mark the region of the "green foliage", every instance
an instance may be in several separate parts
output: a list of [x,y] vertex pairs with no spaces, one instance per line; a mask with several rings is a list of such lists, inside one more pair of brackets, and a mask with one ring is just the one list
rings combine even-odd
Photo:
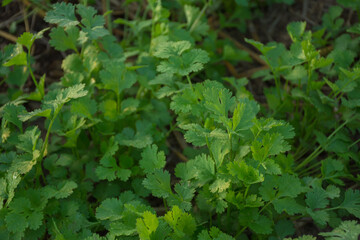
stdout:
[[156,50],[155,48],[154,56],[165,60],[161,61],[157,67],[157,71],[164,73],[177,74],[181,76],[185,76],[193,72],[197,72],[203,69],[205,63],[206,63],[210,60],[206,51],[199,49],[193,49],[189,50],[191,43],[187,41],[180,41],[176,42],[171,42],[159,43]]
[[[9,92],[0,95],[1,138],[0,155],[0,239],[110,239],[178,240],[289,239],[314,240],[310,235],[298,236],[298,220],[312,224],[326,240],[356,240],[360,234],[358,221],[360,217],[359,166],[359,95],[359,24],[349,27],[352,17],[346,23],[342,18],[347,11],[338,5],[330,7],[315,32],[304,22],[289,23],[286,29],[292,42],[289,46],[275,42],[265,44],[249,39],[244,40],[260,52],[268,68],[248,79],[229,77],[224,66],[249,66],[253,53],[243,51],[228,39],[219,39],[222,31],[246,32],[246,21],[258,17],[261,9],[273,4],[293,4],[293,0],[187,1],[151,1],[144,4],[140,1],[126,1],[123,6],[126,14],[111,23],[110,11],[101,16],[91,4],[54,3],[43,20],[52,25],[49,43],[55,50],[63,52],[64,59],[61,65],[64,74],[60,81],[45,81],[45,75],[36,80],[32,67],[36,59],[31,56],[32,50],[47,29],[36,33],[23,33],[14,45],[7,45],[0,53],[0,76]],[[359,11],[359,4],[353,1],[338,0],[341,5]],[[30,75],[36,88],[33,93],[25,83]],[[137,2],[138,10],[134,17],[129,7],[132,2]],[[120,43],[112,30],[116,28],[123,34]],[[219,29],[213,30],[214,20],[219,22]],[[261,76],[266,83],[260,84],[256,76]],[[257,92],[263,90],[264,99]]]

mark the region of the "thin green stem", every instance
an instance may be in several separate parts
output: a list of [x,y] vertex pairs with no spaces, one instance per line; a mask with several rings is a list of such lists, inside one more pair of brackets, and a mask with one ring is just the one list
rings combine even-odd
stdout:
[[[297,174],[301,176],[304,175],[306,173],[310,173],[310,170],[312,173],[312,169],[316,168],[320,165],[321,165],[322,162],[321,161],[317,162],[314,164],[304,169]],[[317,168],[316,170],[318,170]]]
[[117,93],[116,95],[117,99],[117,108],[116,108],[118,113],[120,113],[120,102],[121,104],[120,94]]
[[235,239],[247,229],[247,226],[245,226],[237,232],[235,236]]
[[248,193],[248,191],[250,187],[250,185],[248,185],[245,191],[244,195],[244,199],[245,199]]
[[274,74],[275,83],[277,91],[277,93],[280,99],[282,100],[283,99],[281,94],[280,87],[280,81],[276,74]]
[[44,156],[44,154],[47,148],[48,144],[48,142],[51,130],[52,127],[59,112],[63,105],[61,105],[59,109],[54,114],[53,118],[52,118],[47,131],[44,142],[42,147],[41,154],[39,158],[40,162]]
[[167,212],[168,210],[168,208],[166,199],[163,198],[163,203],[166,210]]
[[170,123],[170,129],[166,132],[165,137],[166,138],[170,135],[177,126],[177,123],[173,124]]
[[259,214],[263,211],[264,211],[266,207],[270,205],[272,202],[273,201],[270,201],[262,207],[259,212]]
[[205,4],[195,20],[191,26],[189,30],[190,33],[195,29],[198,24],[198,23],[206,10],[209,5],[207,1],[206,4]]
[[55,120],[63,105],[63,103],[55,112],[53,118],[52,118],[48,127],[44,142],[43,143],[39,158],[37,160],[38,167],[37,170],[37,176],[42,176],[44,181],[45,181],[45,179],[42,168],[42,161],[48,146],[49,137],[50,135],[51,129],[55,121]]
[[193,92],[194,92],[194,91],[191,80],[188,74],[187,73],[186,77],[191,88]]
[[359,139],[355,141],[355,142],[348,146],[348,150],[349,149],[360,142],[360,137]]
[[143,93],[144,88],[141,84],[138,90],[136,95],[136,99],[139,99],[141,96],[142,91]]
[[308,68],[308,78],[307,87],[306,91],[308,96],[309,96],[311,84],[312,73],[311,75],[312,71],[312,70],[310,66]]
[[0,86],[5,82],[6,78],[4,78],[4,79],[0,81]]
[[319,155],[323,152],[323,148],[326,148],[331,142],[332,137],[339,131],[348,123],[352,121],[356,116],[352,116],[354,117],[350,118],[347,120],[336,129],[328,136],[325,144],[324,147],[320,145],[319,147],[315,149],[315,151],[311,154],[302,162],[295,168],[295,172],[309,163]]
[[[236,233],[235,238],[236,239],[241,233],[247,229],[247,226],[244,226],[240,231]],[[265,210],[266,207],[272,203],[272,201],[269,202],[262,207],[259,212],[259,214],[264,210]]]
[[322,210],[326,211],[329,211],[336,210],[340,208],[339,206],[335,207],[325,209]]
[[[112,22],[111,15],[109,12],[106,17],[107,17],[107,26],[110,33],[112,34]],[[110,0],[106,0],[106,11],[109,11],[111,9],[110,6]]]
[[230,204],[227,208],[227,215],[226,219],[227,223],[227,229],[230,230],[231,228],[231,221],[232,223],[231,215],[231,211],[230,206],[231,206]]
[[30,60],[30,49],[28,49],[27,60],[27,66],[29,70],[31,77],[35,85],[39,92],[40,92],[42,98],[44,96],[44,92],[42,88],[41,90],[40,87],[38,83],[39,82],[37,82],[31,67]]

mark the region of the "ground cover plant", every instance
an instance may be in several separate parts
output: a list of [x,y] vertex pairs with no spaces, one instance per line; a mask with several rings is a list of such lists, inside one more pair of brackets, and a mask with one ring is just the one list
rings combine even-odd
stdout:
[[[0,63],[1,144],[0,149],[0,239],[72,239],[76,240],[115,239],[173,240],[180,239],[214,240],[233,239],[356,240],[360,234],[360,160],[359,147],[360,125],[360,71],[359,64],[360,22],[360,1],[337,0],[324,9],[317,23],[306,17],[309,1],[301,1],[303,13],[301,21],[287,21],[281,31],[286,33],[287,41],[264,41],[254,30],[254,24],[271,17],[268,13],[277,9],[291,9],[299,4],[292,0],[178,1],[153,0],[135,1],[22,1],[2,1],[2,9],[9,11],[21,5],[25,29],[15,37],[1,30],[0,34],[8,40],[1,44]],[[46,68],[48,59],[37,55],[39,51],[52,53],[61,69],[56,77]],[[31,15],[41,17],[40,28],[30,32],[28,19]],[[4,21],[10,32],[21,29],[21,22]],[[278,17],[270,25],[264,25],[270,37]]]

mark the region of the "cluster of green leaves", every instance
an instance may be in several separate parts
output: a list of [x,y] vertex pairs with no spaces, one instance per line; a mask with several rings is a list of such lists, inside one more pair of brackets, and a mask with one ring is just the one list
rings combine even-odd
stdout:
[[[194,239],[203,240],[290,239],[299,235],[294,226],[298,219],[310,218],[319,229],[334,228],[319,234],[327,239],[356,239],[360,233],[360,225],[354,220],[360,218],[360,191],[348,186],[359,183],[358,169],[360,165],[358,140],[353,141],[359,133],[359,92],[358,43],[360,38],[344,33],[341,6],[332,7],[323,18],[323,24],[316,32],[306,31],[306,22],[290,23],[287,28],[292,42],[289,50],[281,43],[264,44],[251,40],[245,40],[260,51],[270,69],[256,74],[266,81],[273,80],[274,86],[264,90],[268,108],[260,107],[246,87],[248,80],[225,77],[219,61],[251,61],[247,53],[236,49],[229,41],[218,39],[217,33],[209,28],[205,14],[220,9],[219,4],[207,2],[201,6],[187,1],[169,1],[150,0],[143,17],[136,19],[117,18],[113,23],[123,26],[126,39],[119,43],[105,26],[105,19],[91,6],[61,2],[54,4],[44,19],[53,26],[49,33],[51,47],[67,54],[61,65],[64,74],[59,82],[47,83],[45,75],[37,80],[32,68],[31,48],[47,29],[36,34],[24,33],[18,39],[16,45],[8,45],[0,54],[0,73],[9,89],[0,99],[4,104],[1,110],[0,187],[0,239],[129,239],[161,240]],[[240,0],[224,3],[223,7],[231,16],[257,8],[258,1]],[[172,145],[172,131],[182,132],[187,144],[193,146],[180,153]],[[221,27],[231,27],[236,18],[220,15]],[[23,87],[30,75],[36,89],[30,93]],[[332,51],[325,54],[318,50],[332,43]],[[294,1],[266,1],[269,5],[278,2],[290,4]],[[173,152],[181,155],[185,162],[178,162]],[[316,239],[310,235],[292,239]],[[359,34],[356,25],[348,31]],[[152,11],[152,18],[147,20],[147,11]],[[345,1],[340,1],[346,6],[356,7]],[[176,12],[177,22],[171,17]]]
[[[330,32],[326,26],[332,21],[337,21],[342,9],[336,6],[329,10],[329,14],[324,16],[324,27],[316,32],[306,31],[306,22],[295,22],[288,25],[287,29],[293,42],[288,50],[280,43],[270,43],[265,45],[252,40],[246,40],[257,48],[263,55],[264,60],[268,63],[270,69],[261,73],[265,80],[275,79],[276,87],[264,90],[271,111],[269,115],[282,118],[288,118],[293,126],[298,137],[298,146],[295,152],[295,161],[300,161],[294,170],[305,173],[315,169],[321,163],[315,159],[325,150],[330,158],[341,158],[346,165],[351,161],[359,162],[358,153],[358,147],[353,142],[359,129],[358,96],[359,91],[358,76],[358,64],[355,58],[358,51],[356,44],[359,40],[358,36],[353,38],[346,32],[335,39],[331,51],[325,55],[316,49],[329,43]],[[338,28],[342,26],[343,21],[339,21]],[[339,121],[332,121],[335,117]],[[316,144],[320,145],[315,149]],[[305,165],[309,168],[304,169]]]

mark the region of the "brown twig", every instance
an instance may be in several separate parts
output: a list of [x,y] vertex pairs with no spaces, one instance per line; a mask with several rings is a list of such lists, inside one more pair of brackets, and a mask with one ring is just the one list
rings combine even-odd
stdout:
[[[106,10],[107,12],[106,4],[106,0],[102,0],[101,3],[102,10],[102,14],[105,14]],[[107,28],[108,25],[108,20],[109,19],[105,18],[106,23],[105,24]]]
[[183,161],[186,162],[188,161],[188,158],[179,151],[173,147],[172,147],[168,141],[166,141],[166,144],[169,149],[176,154],[178,158]]
[[327,46],[320,49],[319,52],[321,56],[326,56],[333,50],[333,46],[331,45],[329,46]]
[[25,6],[23,5],[21,5],[22,10],[23,14],[23,18],[25,27],[25,31],[28,32],[30,32],[29,21],[28,22],[27,10]]
[[[42,9],[37,8],[36,14],[40,15],[41,17],[45,17],[46,14],[45,11],[41,10]],[[25,5],[29,7],[34,6],[27,0],[23,0],[24,5]]]
[[13,15],[13,16],[6,20],[0,23],[0,29],[6,27],[4,26],[9,26],[11,23],[16,22],[21,19],[22,19],[22,13],[21,11],[17,13]]
[[260,38],[257,32],[257,31],[256,27],[252,21],[248,21],[248,27],[250,32],[253,39],[257,41],[260,41]]
[[0,30],[0,36],[10,41],[15,42],[17,41],[17,37],[15,37],[15,36],[4,31]]
[[240,78],[240,76],[234,66],[228,61],[224,60],[224,63],[226,67],[233,77],[234,76],[236,78]]
[[259,67],[253,68],[243,72],[238,75],[238,78],[242,78],[244,77],[248,78],[252,76],[255,73],[259,71],[265,70],[269,68],[268,66],[263,66]]
[[247,52],[253,59],[262,65],[266,65],[267,66],[266,62],[262,59],[261,59],[259,55],[254,52],[250,49],[245,46],[238,41],[236,40],[226,33],[222,31],[219,31],[219,36],[223,38],[228,39],[234,43],[238,48],[243,50]]
[[176,139],[182,150],[183,150],[187,147],[187,143],[186,143],[182,134],[180,134],[180,132],[175,131],[171,132],[173,133]]

